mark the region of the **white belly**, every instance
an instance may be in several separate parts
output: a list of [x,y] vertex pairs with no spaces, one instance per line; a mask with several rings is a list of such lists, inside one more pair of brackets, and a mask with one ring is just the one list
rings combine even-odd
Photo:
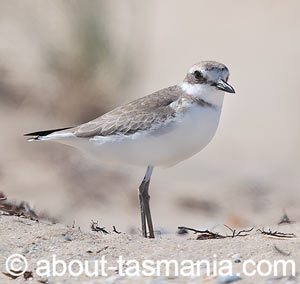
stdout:
[[144,166],[150,165],[167,167],[175,164],[192,156],[203,149],[212,139],[216,131],[218,125],[221,109],[216,109],[200,107],[196,105],[187,112],[179,119],[178,119],[170,125],[166,126],[166,129],[161,128],[151,132],[145,132],[127,136],[123,135],[117,135],[106,137],[97,137],[89,139],[76,138],[61,142],[78,148],[93,158],[102,162],[124,163],[129,164]]

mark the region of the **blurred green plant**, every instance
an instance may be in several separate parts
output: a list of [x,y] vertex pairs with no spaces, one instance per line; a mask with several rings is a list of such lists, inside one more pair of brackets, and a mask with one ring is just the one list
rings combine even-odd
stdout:
[[[7,50],[11,51],[10,59],[6,56],[8,52],[0,50],[0,68],[7,75],[0,78],[0,96],[10,101],[16,106],[20,105],[42,111],[45,116],[55,116],[66,124],[72,124],[81,123],[100,115],[116,104],[118,87],[122,85],[122,90],[128,86],[135,71],[135,64],[132,58],[131,44],[125,44],[121,46],[115,46],[112,39],[115,35],[107,30],[113,24],[108,17],[108,1],[91,0],[87,2],[75,0],[69,1],[46,1],[41,2],[29,1],[26,5],[17,1],[12,0],[12,5],[0,4],[3,10],[0,15],[6,15],[0,21],[0,35],[7,45]],[[125,60],[118,58],[120,50],[125,50]]]
[[98,3],[100,1],[89,1],[88,6],[86,2],[80,1],[76,1],[74,6],[74,1],[72,2],[63,2],[65,13],[68,18],[68,22],[71,28],[72,36],[75,43],[72,47],[72,51],[65,50],[56,45],[48,45],[46,50],[44,52],[46,60],[47,66],[57,74],[79,80],[94,76],[100,64],[106,64],[110,61],[111,53],[109,37],[105,29],[105,19],[104,6]]

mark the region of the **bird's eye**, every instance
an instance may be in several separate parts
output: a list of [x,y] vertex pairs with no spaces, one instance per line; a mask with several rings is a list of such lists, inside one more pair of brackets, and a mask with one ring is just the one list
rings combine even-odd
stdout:
[[196,79],[200,79],[202,77],[202,73],[200,71],[196,70],[195,72],[194,70],[194,76]]

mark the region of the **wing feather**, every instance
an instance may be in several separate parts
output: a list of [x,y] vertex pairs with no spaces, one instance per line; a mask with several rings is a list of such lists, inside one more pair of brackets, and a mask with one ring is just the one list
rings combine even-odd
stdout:
[[128,104],[119,107],[91,121],[74,128],[72,133],[79,137],[106,136],[118,134],[128,135],[140,131],[150,129],[153,125],[158,124],[175,117],[176,111],[169,105],[178,99],[182,94],[181,88],[177,86],[173,86],[136,100]]

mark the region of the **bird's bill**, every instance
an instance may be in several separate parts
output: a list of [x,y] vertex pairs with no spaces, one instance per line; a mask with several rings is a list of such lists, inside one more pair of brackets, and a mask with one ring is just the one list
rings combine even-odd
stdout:
[[233,87],[229,84],[223,80],[219,80],[217,84],[216,83],[216,87],[220,90],[230,93],[235,93],[235,91]]

